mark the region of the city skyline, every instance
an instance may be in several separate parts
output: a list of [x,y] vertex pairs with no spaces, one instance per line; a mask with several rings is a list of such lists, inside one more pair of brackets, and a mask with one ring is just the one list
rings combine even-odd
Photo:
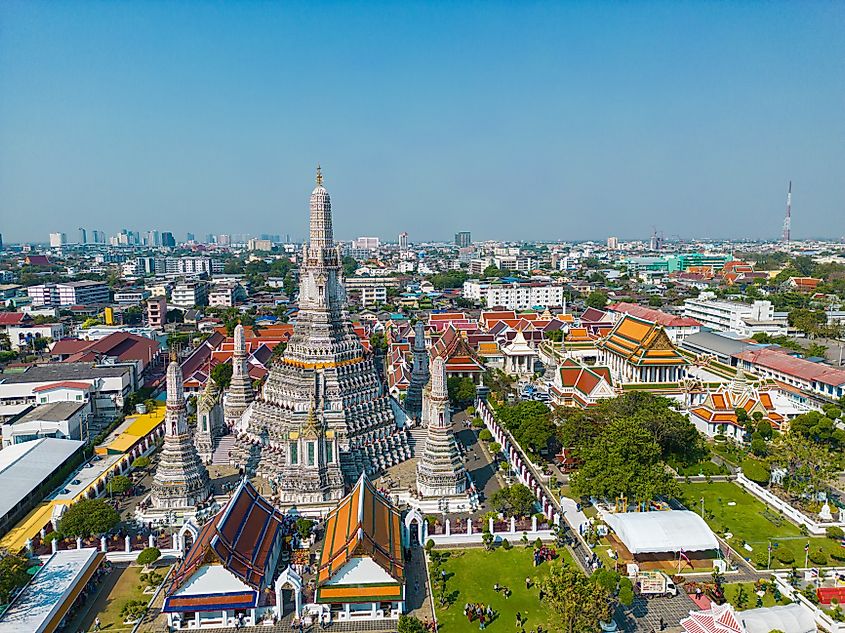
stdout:
[[782,229],[788,181],[794,181],[792,239],[845,235],[844,144],[845,44],[840,36],[845,7],[832,3],[745,5],[533,5],[529,7],[428,6],[244,5],[165,7],[141,3],[52,5],[12,2],[3,4],[0,49],[0,183],[4,241],[45,241],[49,232],[75,233],[80,225],[113,233],[125,226],[174,232],[277,234],[305,237],[301,216],[314,166],[321,161],[335,198],[337,235],[344,240],[368,234],[390,239],[407,230],[412,241],[448,240],[455,231],[470,230],[474,239],[559,240],[648,239],[654,226],[668,237],[778,239]]

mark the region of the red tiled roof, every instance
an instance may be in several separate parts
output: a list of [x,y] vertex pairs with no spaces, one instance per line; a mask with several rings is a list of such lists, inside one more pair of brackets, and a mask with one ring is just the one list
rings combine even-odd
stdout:
[[63,381],[35,387],[32,391],[36,393],[58,389],[74,389],[87,390],[91,388],[91,385],[87,383],[74,381]]
[[27,314],[14,312],[0,312],[0,326],[19,325],[30,318]]
[[762,367],[790,375],[811,382],[817,382],[833,386],[845,385],[845,370],[840,369],[820,363],[816,363],[792,356],[770,348],[762,348],[758,349],[751,349],[732,355],[738,359]]
[[620,302],[609,306],[609,309],[616,312],[627,314],[656,323],[665,327],[700,327],[701,323],[696,320],[691,318],[672,315],[662,311],[626,302]]

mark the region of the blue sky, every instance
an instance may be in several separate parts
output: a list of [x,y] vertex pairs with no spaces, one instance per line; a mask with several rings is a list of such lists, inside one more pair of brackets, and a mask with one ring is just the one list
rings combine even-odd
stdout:
[[186,232],[277,233],[303,237],[315,163],[321,162],[334,203],[336,234],[345,239],[368,234],[390,239],[405,229],[413,240],[448,238],[457,230],[471,230],[475,239],[534,239],[643,238],[656,227],[668,237],[776,237],[780,232],[788,179],[794,180],[793,233],[796,237],[845,235],[845,2],[742,3],[434,2],[13,2],[0,2],[0,230],[6,240],[45,240],[52,229],[75,236],[78,225],[114,232],[119,228],[172,230],[181,240]]

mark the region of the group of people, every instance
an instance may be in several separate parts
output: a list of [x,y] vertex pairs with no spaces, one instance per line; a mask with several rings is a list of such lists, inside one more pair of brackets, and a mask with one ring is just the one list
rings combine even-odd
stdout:
[[510,588],[495,583],[493,587],[494,591],[498,592],[502,592],[505,598],[509,598],[512,592],[511,592]]
[[543,546],[535,550],[533,556],[534,565],[535,567],[539,565],[544,561],[549,562],[557,557],[556,550],[544,545]]
[[486,628],[487,624],[491,623],[495,617],[495,613],[490,605],[486,605],[479,603],[472,604],[468,603],[464,607],[464,613],[470,623],[474,622],[475,620],[479,620],[479,629],[482,630]]

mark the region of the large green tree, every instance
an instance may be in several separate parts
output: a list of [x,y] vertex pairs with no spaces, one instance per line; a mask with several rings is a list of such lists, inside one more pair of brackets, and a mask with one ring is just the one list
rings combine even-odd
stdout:
[[633,418],[620,418],[610,422],[594,442],[580,449],[577,454],[583,463],[571,478],[572,489],[581,496],[596,496],[612,499],[624,494],[631,501],[643,502],[662,496],[675,496],[679,491],[676,482],[666,469],[660,458],[660,447],[650,432]]
[[490,501],[493,508],[507,516],[521,517],[533,514],[535,507],[536,500],[530,489],[526,486],[522,484],[516,484],[511,486],[497,490],[491,497]]
[[212,368],[211,377],[218,386],[222,389],[226,389],[230,384],[233,372],[233,367],[231,363],[219,363]]
[[570,566],[559,563],[552,563],[547,576],[540,580],[539,587],[544,596],[544,606],[548,608],[553,624],[553,630],[565,633],[581,633],[598,631],[600,621],[609,621],[611,617],[611,596],[607,588],[601,583],[595,582]]
[[63,535],[69,537],[84,537],[100,535],[108,532],[116,526],[120,519],[118,512],[111,505],[100,499],[84,499],[70,506],[62,517],[59,523],[59,532]]

